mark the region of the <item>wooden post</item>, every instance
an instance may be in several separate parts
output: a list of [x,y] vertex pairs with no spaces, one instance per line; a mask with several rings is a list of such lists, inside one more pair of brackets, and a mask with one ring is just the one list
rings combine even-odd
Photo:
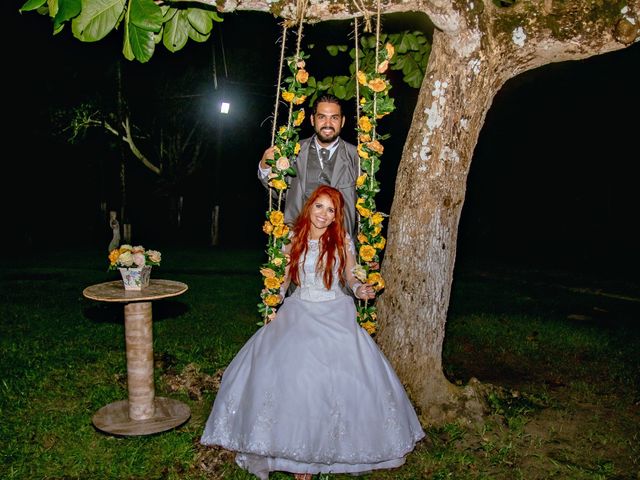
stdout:
[[125,333],[127,362],[129,414],[130,420],[146,420],[154,417],[155,407],[154,401],[155,395],[153,370],[154,366],[152,332],[152,302],[134,302],[125,305]]
[[215,205],[212,210],[211,227],[211,246],[217,246],[219,241],[219,206]]

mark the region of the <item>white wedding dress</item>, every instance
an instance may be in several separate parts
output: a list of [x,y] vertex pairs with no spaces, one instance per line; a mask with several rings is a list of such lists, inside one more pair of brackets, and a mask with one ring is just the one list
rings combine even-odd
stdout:
[[[300,473],[353,473],[397,467],[404,463],[406,455],[425,434],[400,381],[388,361],[368,333],[357,324],[354,300],[340,289],[337,278],[330,290],[325,289],[320,274],[316,276],[315,268],[318,252],[318,241],[310,241],[300,286],[281,305],[274,320],[261,328],[251,337],[228,366],[200,442],[205,445],[218,445],[237,452],[236,463],[262,479],[268,479],[270,470]],[[354,251],[351,243],[349,255]]]

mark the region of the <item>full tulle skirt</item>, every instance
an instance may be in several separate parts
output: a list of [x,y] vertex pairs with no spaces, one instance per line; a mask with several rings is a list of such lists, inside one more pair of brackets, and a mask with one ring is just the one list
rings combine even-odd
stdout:
[[276,319],[258,330],[242,348],[227,368],[201,439],[203,445],[218,445],[237,452],[236,460],[239,465],[262,479],[267,479],[270,471],[285,471],[299,473],[354,473],[401,466],[404,462],[405,456],[425,434],[402,385],[388,361],[368,333],[357,324],[353,300],[346,296],[320,302],[311,302],[294,297],[285,298]]

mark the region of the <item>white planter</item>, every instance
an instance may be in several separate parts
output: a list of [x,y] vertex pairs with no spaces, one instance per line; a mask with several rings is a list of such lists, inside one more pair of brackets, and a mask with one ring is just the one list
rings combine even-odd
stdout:
[[122,277],[125,290],[141,290],[149,285],[151,269],[151,266],[142,266],[144,267],[132,268],[119,268]]

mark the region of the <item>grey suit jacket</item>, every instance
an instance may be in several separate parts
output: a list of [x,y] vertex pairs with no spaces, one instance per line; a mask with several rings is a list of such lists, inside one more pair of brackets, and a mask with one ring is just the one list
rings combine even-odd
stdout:
[[[346,231],[355,239],[356,235],[356,213],[355,206],[357,197],[356,188],[356,181],[359,174],[358,169],[358,157],[356,147],[340,138],[336,152],[335,163],[330,185],[342,192],[345,202],[344,214]],[[300,212],[304,203],[304,190],[306,179],[307,165],[309,148],[314,137],[313,136],[300,141],[300,152],[291,165],[297,170],[297,177],[287,176],[289,188],[286,192],[284,214],[286,223],[292,225]],[[268,178],[260,177],[261,182],[268,189]]]

